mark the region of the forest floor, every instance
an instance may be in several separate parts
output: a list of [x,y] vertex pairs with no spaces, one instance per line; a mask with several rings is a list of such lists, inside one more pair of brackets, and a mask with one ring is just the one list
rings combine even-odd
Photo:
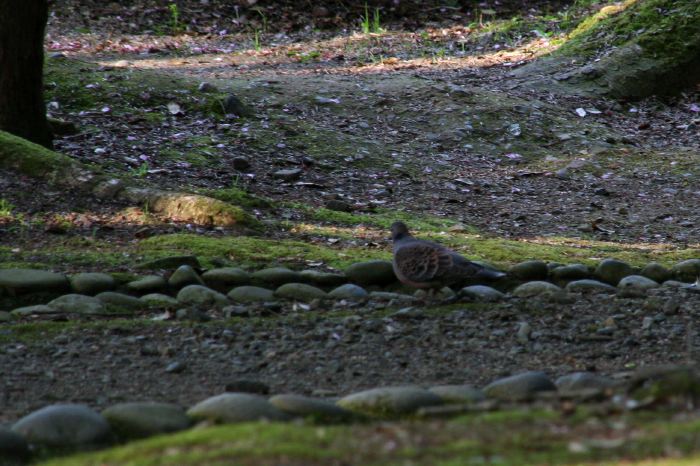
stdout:
[[[228,33],[222,19],[206,12],[194,28],[185,7],[178,18],[156,6],[150,15],[130,16],[109,3],[84,11],[69,2],[49,23],[46,89],[50,115],[76,123],[80,133],[56,138],[56,150],[111,174],[148,186],[205,194],[242,205],[262,223],[265,231],[238,244],[230,239],[241,232],[160,218],[143,207],[85,198],[0,171],[0,267],[39,267],[62,272],[93,271],[132,274],[136,263],[166,255],[196,253],[207,267],[222,261],[252,269],[275,264],[335,271],[357,260],[390,257],[387,226],[395,218],[406,220],[419,236],[434,238],[472,257],[506,267],[527,259],[589,264],[613,256],[640,266],[652,260],[667,264],[700,256],[700,88],[672,98],[622,102],[575,94],[553,82],[551,88],[534,87],[511,71],[556,49],[570,20],[565,11],[551,13],[535,9],[519,21],[455,15],[405,29],[406,24],[382,24],[383,31],[363,34],[357,24],[314,10],[309,27],[290,31],[250,13],[245,32]],[[217,320],[204,324],[150,319],[0,323],[0,423],[9,422],[52,401],[80,402],[99,408],[121,401],[148,398],[188,405],[225,390],[227,384],[244,378],[265,382],[273,393],[340,394],[383,385],[485,384],[504,375],[539,369],[554,377],[585,369],[623,379],[637,367],[668,363],[695,363],[700,337],[692,322],[700,307],[698,295],[686,295],[670,313],[663,314],[664,303],[680,299],[668,289],[645,301],[594,295],[569,303],[543,302],[426,306],[424,320],[384,320],[395,308],[323,309],[311,315],[284,308],[279,316]],[[606,338],[587,338],[612,318],[620,331]],[[527,321],[537,337],[525,345],[516,338],[519,323]],[[235,94],[247,110],[220,111],[225,98]],[[175,359],[186,367],[176,374],[163,371]],[[327,26],[339,21],[336,30],[316,30],[314,20]],[[654,318],[654,328],[641,327],[646,317]],[[598,435],[610,426],[589,427]],[[633,424],[618,431],[632,436]],[[285,178],[278,171],[300,169]]]

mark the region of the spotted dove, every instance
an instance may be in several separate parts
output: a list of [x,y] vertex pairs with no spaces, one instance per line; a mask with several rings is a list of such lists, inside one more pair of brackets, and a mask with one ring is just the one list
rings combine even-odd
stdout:
[[402,222],[394,222],[391,227],[393,246],[393,269],[398,279],[403,283],[416,288],[437,288],[469,282],[495,280],[504,277],[505,273],[494,270],[468,260],[457,253],[439,244],[414,238],[409,232],[407,226]]

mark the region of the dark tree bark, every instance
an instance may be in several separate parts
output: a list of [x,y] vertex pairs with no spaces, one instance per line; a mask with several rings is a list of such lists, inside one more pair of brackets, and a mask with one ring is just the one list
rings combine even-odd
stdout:
[[48,0],[0,0],[0,129],[47,147],[52,148],[52,136],[47,122],[43,91],[44,35],[48,14]]

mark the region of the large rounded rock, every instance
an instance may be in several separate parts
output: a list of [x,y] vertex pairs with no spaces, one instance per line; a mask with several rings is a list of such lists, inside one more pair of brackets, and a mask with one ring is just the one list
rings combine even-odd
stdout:
[[650,289],[659,287],[660,285],[653,280],[643,276],[639,275],[630,275],[623,278],[618,284],[618,288],[622,290],[629,290],[638,291],[642,292]]
[[572,264],[560,266],[552,269],[550,273],[552,280],[559,282],[565,282],[589,278],[591,277],[591,272],[588,266],[576,263],[578,264]]
[[271,268],[268,268],[257,271],[252,274],[252,278],[256,281],[278,286],[287,283],[300,282],[301,278],[299,273],[284,267],[275,267]]
[[180,302],[176,299],[168,295],[160,293],[150,293],[139,298],[141,303],[149,308],[173,308],[179,306]]
[[526,372],[497,380],[486,386],[483,390],[487,397],[505,400],[520,400],[529,399],[540,392],[557,390],[555,384],[542,372]]
[[114,405],[104,410],[102,415],[112,427],[113,432],[123,439],[142,438],[159,434],[183,430],[189,428],[192,421],[181,407],[173,404],[156,402],[131,402]]
[[327,297],[327,293],[320,289],[313,286],[301,283],[288,283],[279,287],[275,292],[275,296],[285,299],[294,300],[305,302],[309,302],[315,299],[323,299]]
[[318,286],[325,287],[332,287],[340,285],[347,282],[347,276],[342,273],[335,273],[323,272],[315,270],[304,270],[299,273],[302,281]]
[[167,287],[167,281],[162,277],[155,275],[148,275],[129,282],[126,286],[127,290],[137,293],[150,293],[162,291]]
[[595,389],[602,390],[615,386],[615,382],[613,379],[590,372],[576,372],[559,377],[555,382],[555,384],[560,391],[574,391]]
[[281,410],[293,416],[298,417],[310,418],[316,421],[327,422],[342,422],[351,419],[355,414],[335,404],[325,400],[300,395],[290,394],[275,395],[269,399],[270,403]]
[[49,302],[47,305],[57,311],[65,313],[84,314],[99,314],[107,312],[107,308],[102,301],[94,297],[77,294],[69,294],[67,295],[61,296]]
[[144,303],[137,298],[132,296],[121,293],[108,291],[97,294],[95,297],[109,307],[128,310],[137,310],[145,308]]
[[543,281],[534,281],[532,282],[528,282],[521,285],[514,289],[512,293],[515,296],[522,298],[528,298],[538,296],[553,296],[561,294],[564,291],[559,287],[551,283]]
[[335,288],[327,294],[330,298],[337,299],[345,299],[355,301],[360,301],[366,299],[368,295],[367,291],[363,288],[357,285],[348,283]]
[[236,286],[246,285],[250,283],[251,279],[250,274],[242,269],[234,267],[224,267],[222,268],[213,269],[203,273],[202,278],[206,285],[214,289],[222,291],[227,291]]
[[109,424],[101,415],[84,405],[70,404],[58,404],[45,407],[22,418],[12,426],[12,430],[22,435],[29,443],[54,448],[76,448],[104,444],[111,440],[111,430]]
[[188,265],[180,265],[168,279],[168,285],[174,289],[179,289],[189,285],[204,285],[204,281],[202,279],[192,267]]
[[676,264],[672,268],[672,272],[677,280],[684,282],[695,282],[700,276],[700,259],[689,259]]
[[458,296],[467,298],[475,301],[488,302],[496,302],[505,299],[505,295],[501,292],[491,287],[483,285],[473,285],[462,288],[458,293]]
[[57,310],[47,305],[32,305],[30,306],[26,306],[14,309],[11,311],[11,315],[18,317],[24,317],[32,315],[50,314],[54,314],[58,312]]
[[186,305],[209,306],[215,306],[222,307],[228,305],[229,301],[226,296],[216,291],[201,285],[188,285],[179,291],[176,297],[179,303]]
[[25,460],[30,456],[29,447],[25,439],[17,433],[0,425],[0,465],[5,465],[24,464]]
[[614,259],[605,259],[599,263],[595,271],[595,276],[600,280],[615,286],[618,284],[621,279],[634,273],[633,269],[628,263]]
[[41,270],[29,269],[0,269],[0,290],[5,289],[9,290],[13,294],[19,294],[35,292],[58,292],[67,290],[69,287],[69,281],[65,275]]
[[565,287],[566,291],[574,293],[614,293],[617,291],[615,287],[603,282],[591,279],[583,279],[570,282]]
[[230,423],[254,421],[265,419],[272,421],[285,421],[290,419],[289,415],[274,406],[263,397],[256,395],[244,393],[226,393],[206,399],[198,403],[187,411],[187,415],[196,420],[206,420],[219,423]]
[[673,274],[669,269],[660,264],[656,262],[650,262],[643,267],[639,274],[652,280],[658,283],[662,283],[667,280],[671,279]]
[[350,281],[364,286],[375,285],[380,286],[389,284],[398,280],[393,270],[392,262],[381,260],[373,260],[371,261],[361,262],[352,264],[345,272]]
[[548,275],[548,270],[547,265],[544,261],[536,260],[530,260],[516,264],[509,269],[509,274],[520,280],[524,281],[545,280]]
[[341,407],[351,411],[374,416],[397,416],[411,414],[423,407],[433,406],[443,404],[442,398],[434,393],[421,388],[410,386],[401,386],[397,387],[385,387],[372,389],[355,393],[340,399],[337,404]]
[[227,295],[232,301],[240,303],[270,302],[275,300],[275,296],[273,291],[268,289],[254,286],[240,286],[231,290]]
[[465,404],[476,403],[485,400],[485,395],[483,391],[470,385],[442,385],[429,388],[429,391],[441,397],[445,403],[454,403]]
[[78,294],[89,295],[91,296],[96,294],[114,289],[116,285],[114,278],[110,275],[103,273],[81,273],[70,276],[70,282],[72,291]]

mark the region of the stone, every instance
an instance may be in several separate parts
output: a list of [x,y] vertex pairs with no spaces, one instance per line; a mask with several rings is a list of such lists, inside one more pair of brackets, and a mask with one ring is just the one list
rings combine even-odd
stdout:
[[9,322],[13,319],[13,315],[9,312],[5,311],[0,311],[0,323],[5,322]]
[[99,183],[93,188],[92,193],[97,199],[106,200],[112,200],[124,189],[125,185],[123,181],[119,179],[114,178],[112,179],[106,180]]
[[640,368],[635,372],[627,383],[626,390],[634,399],[645,401],[655,401],[660,402],[670,400],[677,400],[684,399],[690,401],[700,399],[700,374],[695,368],[677,365],[663,365],[659,366],[648,366]]
[[224,113],[228,115],[231,114],[241,117],[250,117],[254,116],[254,112],[246,105],[234,94],[230,94],[222,101],[220,101],[220,105]]
[[201,285],[188,285],[180,290],[177,295],[176,298],[180,303],[186,305],[209,306],[222,307],[229,304],[228,298],[224,295],[216,291]]
[[442,385],[429,388],[429,391],[437,395],[446,403],[453,403],[466,404],[477,403],[485,399],[485,395],[483,391],[470,385]]
[[291,416],[309,418],[317,422],[343,422],[352,419],[355,415],[351,412],[335,404],[325,400],[300,395],[290,394],[282,394],[271,397],[269,401],[272,405],[287,413]]
[[487,397],[505,400],[521,400],[530,399],[539,392],[552,391],[556,390],[555,384],[542,372],[535,372],[534,371],[515,375],[496,380],[485,387],[483,390]]
[[176,373],[174,374],[180,373],[185,370],[186,366],[186,364],[180,361],[174,361],[169,363],[168,363],[164,370],[168,373]]
[[179,289],[189,285],[204,285],[204,282],[192,267],[188,265],[180,265],[168,279],[168,285],[174,289]]
[[249,393],[263,395],[267,395],[270,391],[270,387],[266,384],[262,382],[255,380],[240,379],[236,380],[233,380],[226,383],[225,388],[226,392],[232,392]]
[[418,300],[415,297],[410,295],[391,292],[379,291],[373,291],[369,293],[369,298],[384,301],[389,301],[393,300],[403,302],[414,302]]
[[30,306],[26,306],[14,309],[9,313],[12,315],[18,317],[22,317],[34,315],[49,314],[53,314],[57,313],[57,310],[47,305],[32,305]]
[[421,408],[443,404],[442,398],[436,394],[424,389],[413,386],[397,386],[395,387],[388,387],[376,388],[351,394],[338,400],[337,405],[350,411],[376,416],[387,416],[391,417],[411,414]]
[[227,295],[232,301],[243,303],[268,302],[275,300],[275,296],[273,291],[268,289],[254,286],[240,286],[231,290]]
[[140,299],[126,294],[108,291],[97,294],[95,297],[101,301],[110,308],[115,308],[127,310],[138,310],[146,307]]
[[347,202],[341,200],[333,199],[326,202],[325,208],[329,210],[341,212],[353,212],[353,206]]
[[569,264],[552,269],[550,272],[551,279],[558,282],[564,282],[589,278],[592,276],[590,270],[585,264]]
[[536,260],[530,260],[516,264],[509,269],[509,274],[520,280],[524,281],[545,280],[548,275],[548,270],[547,265],[544,261]]
[[251,282],[251,278],[250,274],[242,269],[235,267],[224,267],[210,270],[202,274],[202,278],[207,286],[219,291],[227,291],[236,286],[246,285]]
[[513,290],[512,294],[517,297],[524,298],[528,298],[536,296],[553,296],[561,294],[564,291],[559,287],[551,283],[543,281],[532,281],[520,285]]
[[0,464],[16,465],[23,464],[28,458],[30,454],[29,446],[26,440],[19,434],[7,428],[0,426]]
[[309,302],[315,299],[324,299],[327,297],[327,293],[320,289],[303,283],[287,283],[276,289],[274,293],[276,297],[285,299],[294,300],[305,302]]
[[673,274],[669,269],[660,264],[656,262],[650,262],[643,267],[640,273],[640,275],[648,278],[658,283],[662,283],[672,278]]
[[[674,265],[671,270],[673,274],[678,281],[690,283],[695,282],[700,276],[700,259],[690,259],[681,262]],[[2,286],[1,279],[0,281],[0,287]]]
[[273,405],[262,396],[245,393],[225,393],[201,401],[187,411],[187,415],[196,421],[203,420],[218,423],[230,423],[256,421],[264,419],[271,421],[284,421],[289,420],[290,416]]
[[603,282],[591,279],[583,279],[581,280],[576,280],[568,283],[565,288],[567,292],[580,293],[614,293],[617,291],[615,287]]
[[176,299],[168,295],[163,294],[159,293],[150,293],[139,298],[141,303],[146,305],[149,308],[171,308],[179,306],[180,302]]
[[347,282],[347,277],[342,273],[335,273],[323,272],[315,270],[304,270],[299,273],[302,281],[308,283],[318,286],[325,287],[335,287]]
[[107,309],[104,303],[100,300],[94,297],[77,294],[68,294],[59,297],[49,302],[47,305],[55,310],[63,313],[86,314],[97,314],[106,313]]
[[145,262],[137,265],[136,268],[140,269],[155,270],[161,269],[166,270],[171,270],[181,266],[182,265],[188,265],[195,269],[201,269],[201,265],[196,256],[190,255],[180,255],[178,256],[173,256],[161,258]]
[[272,174],[273,178],[280,179],[286,181],[292,181],[300,178],[303,172],[302,168],[293,168],[291,169],[285,169],[276,171]]
[[555,384],[559,391],[568,392],[573,392],[583,390],[595,389],[604,390],[612,387],[616,384],[613,379],[590,372],[576,372],[562,376],[555,380]]
[[595,271],[595,276],[602,281],[610,284],[616,286],[623,277],[633,274],[633,270],[631,266],[625,262],[614,259],[605,259],[599,263]]
[[35,292],[59,292],[69,290],[69,282],[66,276],[62,274],[40,270],[10,268],[12,269],[0,269],[0,290],[5,289],[14,295]]
[[345,299],[355,301],[359,301],[367,299],[368,295],[367,291],[363,288],[357,285],[348,283],[338,287],[334,289],[328,293],[328,297],[335,299]]
[[101,413],[110,425],[114,433],[122,439],[127,440],[147,437],[164,433],[174,432],[190,428],[192,421],[181,407],[175,404],[156,402],[129,402],[110,406]]
[[483,285],[473,285],[462,288],[458,293],[458,296],[468,298],[475,301],[486,302],[496,302],[505,299],[505,294],[491,287]]
[[300,273],[296,272],[284,267],[274,267],[272,268],[268,268],[257,271],[252,274],[252,278],[256,281],[278,286],[287,283],[296,283],[301,281]]
[[371,260],[373,261],[360,262],[352,264],[345,272],[349,280],[354,283],[365,286],[372,285],[382,286],[390,284],[398,280],[393,270],[392,262],[383,260]]
[[214,85],[208,82],[201,82],[198,86],[198,91],[204,93],[213,93],[218,92],[218,88]]
[[114,278],[110,275],[103,273],[81,273],[73,275],[69,278],[71,287],[74,293],[92,296],[105,291],[109,291],[115,288],[116,284]]
[[231,165],[233,169],[242,172],[246,172],[250,169],[252,164],[248,158],[240,156],[234,157],[231,161]]
[[623,278],[618,284],[618,288],[621,290],[626,290],[645,291],[650,289],[660,287],[659,283],[649,278],[639,275],[630,275]]
[[112,436],[109,424],[102,416],[85,405],[73,404],[57,404],[45,407],[22,418],[11,427],[13,431],[23,436],[29,443],[44,447],[65,448],[87,447],[109,443]]
[[162,277],[155,275],[148,275],[127,283],[126,288],[127,290],[138,293],[149,293],[163,291],[167,286],[167,281]]

